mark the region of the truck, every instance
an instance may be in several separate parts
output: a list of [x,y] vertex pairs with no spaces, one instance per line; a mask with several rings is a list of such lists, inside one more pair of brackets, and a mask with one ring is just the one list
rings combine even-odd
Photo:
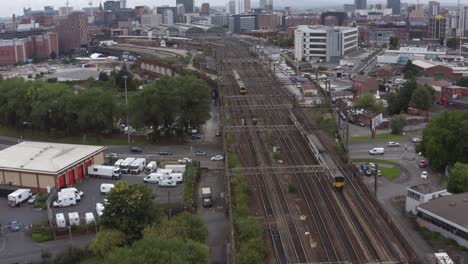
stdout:
[[8,195],[8,204],[13,207],[18,206],[25,202],[32,196],[32,192],[31,189],[19,189]]
[[115,162],[114,166],[120,168],[120,166],[124,160],[125,159],[119,159]]
[[169,175],[168,179],[171,180],[175,181],[177,183],[183,183],[183,173],[173,173],[169,174]]
[[130,173],[133,174],[138,174],[144,170],[146,166],[146,159],[144,158],[138,158],[131,163],[130,168]]
[[133,161],[135,161],[135,158],[129,157],[127,158],[122,162],[120,166],[121,172],[121,173],[125,174],[129,174],[130,172],[130,167]]
[[145,177],[144,177],[143,181],[146,183],[154,183],[159,184],[160,181],[166,179],[167,177],[166,175],[162,173],[157,172],[155,173],[151,173]]
[[58,200],[53,202],[53,206],[56,207],[67,207],[72,205],[76,205],[77,202],[75,194],[67,193],[65,193],[60,196],[59,196]]
[[147,164],[146,169],[146,173],[150,173],[154,172],[157,168],[157,162],[155,161],[151,161]]
[[104,178],[119,179],[121,175],[121,170],[119,167],[100,165],[92,165],[88,167],[88,175],[93,176],[100,178]]
[[186,165],[178,164],[169,164],[164,167],[167,169],[172,169],[172,172],[185,173],[186,167]]
[[57,227],[61,228],[65,228],[66,226],[66,221],[63,213],[57,213],[56,216],[56,220],[55,218],[57,226]]
[[79,226],[80,224],[80,220],[78,212],[69,212],[68,215],[70,226]]
[[203,186],[202,191],[203,207],[208,208],[212,206],[212,202],[211,191],[210,187],[204,187]]
[[78,196],[77,199],[78,200],[79,200],[84,196],[84,192],[82,191],[80,191],[73,187],[69,188],[64,188],[59,191],[62,192],[67,192],[74,193]]

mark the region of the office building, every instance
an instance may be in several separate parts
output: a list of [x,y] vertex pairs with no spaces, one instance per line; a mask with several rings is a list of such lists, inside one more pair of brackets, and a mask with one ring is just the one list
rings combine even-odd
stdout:
[[437,39],[444,38],[446,37],[447,23],[447,19],[442,16],[438,15],[429,19],[428,32],[428,37],[431,38]]
[[166,25],[171,26],[175,23],[175,15],[173,11],[174,10],[168,9],[164,9],[162,15],[162,24]]
[[128,0],[120,0],[120,7],[121,9],[125,9],[126,7],[126,1]]
[[66,18],[59,22],[57,29],[59,40],[59,48],[60,52],[68,52],[76,50],[82,47],[87,47],[88,43],[88,28],[87,17],[84,12],[79,12],[75,11],[70,14]]
[[176,4],[183,4],[185,11],[185,13],[193,13],[194,11],[194,0],[176,0]]
[[459,23],[460,26],[459,26],[457,35],[460,36],[464,37],[468,37],[468,6],[464,6],[461,10],[461,13],[459,17],[460,22]]
[[355,9],[367,9],[367,0],[355,0]]
[[236,14],[236,1],[234,0],[230,0],[227,5],[227,13],[232,15]]
[[62,16],[66,16],[70,14],[73,10],[73,7],[69,6],[64,6],[66,7],[59,7],[59,15]]
[[391,8],[392,10],[392,15],[399,15],[401,12],[401,4],[400,0],[387,0],[387,8]]
[[314,26],[307,26],[301,25],[294,31],[295,37],[294,36],[295,45],[295,59],[303,61],[315,61],[320,60],[328,62],[335,62],[344,56],[358,49],[358,29],[354,27],[336,27]]
[[250,13],[251,7],[251,1],[249,0],[243,0],[244,4],[244,13]]
[[201,15],[209,15],[210,6],[209,3],[203,3],[201,7]]
[[215,26],[222,27],[230,26],[229,25],[229,15],[225,14],[217,14],[215,15],[211,15],[211,24]]
[[116,11],[120,9],[120,7],[121,3],[118,1],[108,1],[104,2],[104,10],[109,11],[115,12]]
[[256,14],[257,20],[257,29],[269,30],[278,28],[280,24],[280,19],[278,15],[274,14],[258,14],[257,16]]
[[229,19],[229,29],[232,33],[236,33],[249,32],[256,29],[256,16],[254,15],[231,15]]
[[155,26],[162,24],[162,14],[143,14],[141,17],[141,25],[144,26],[144,25]]
[[436,1],[429,1],[429,17],[434,17],[438,15],[439,15],[440,9],[440,3]]

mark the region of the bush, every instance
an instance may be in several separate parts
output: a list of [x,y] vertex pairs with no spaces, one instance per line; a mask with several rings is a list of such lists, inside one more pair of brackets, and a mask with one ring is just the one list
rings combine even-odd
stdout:
[[193,207],[195,203],[193,199],[195,190],[196,182],[197,179],[200,175],[200,168],[199,163],[192,162],[187,165],[187,168],[185,174],[185,180],[184,178],[185,183],[183,193],[183,199],[184,207],[186,208]]
[[37,243],[53,240],[53,236],[51,231],[49,227],[45,225],[39,224],[33,224],[31,230],[32,235],[32,240]]

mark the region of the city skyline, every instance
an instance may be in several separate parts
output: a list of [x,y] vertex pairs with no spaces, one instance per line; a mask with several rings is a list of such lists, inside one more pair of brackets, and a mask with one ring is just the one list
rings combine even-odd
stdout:
[[[44,6],[52,6],[56,9],[65,6],[65,0],[20,0],[18,1],[7,1],[3,3],[3,7],[0,11],[0,17],[9,17],[14,14],[22,16],[24,7],[30,7],[34,10],[42,10]],[[327,6],[321,4],[324,2],[318,1],[299,0],[294,1],[288,0],[274,0],[273,6],[275,8],[287,6],[298,7],[317,7],[321,6],[326,7],[336,5],[341,5],[346,3],[353,4],[354,0],[345,1],[341,0],[333,0],[327,1]],[[163,0],[157,1],[151,0],[127,0],[127,7],[132,8],[135,6],[144,5],[151,7],[165,5],[176,6],[176,0]],[[195,6],[200,7],[202,3],[209,3],[211,7],[220,7],[224,6],[229,2],[226,0],[195,0]],[[75,10],[88,7],[89,0],[70,0],[69,3]],[[456,5],[456,0],[440,0],[441,5]],[[386,0],[374,1],[367,1],[367,5],[378,3],[386,4]],[[258,8],[260,0],[251,1],[252,8]],[[94,8],[99,5],[99,0],[92,0]],[[428,5],[429,1],[420,1],[420,3]],[[403,1],[401,2],[416,3],[416,0],[412,1]],[[103,4],[106,1],[102,1]]]

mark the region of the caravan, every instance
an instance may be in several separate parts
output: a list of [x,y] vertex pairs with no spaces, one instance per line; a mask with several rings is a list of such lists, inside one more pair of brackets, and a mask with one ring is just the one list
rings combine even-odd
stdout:
[[80,220],[78,212],[72,212],[68,213],[68,215],[70,226],[79,226],[80,224]]
[[72,205],[76,205],[77,201],[76,200],[76,194],[66,193],[60,196],[59,196],[58,200],[53,202],[53,206],[56,207],[67,207]]
[[152,173],[146,176],[143,180],[146,183],[154,183],[159,184],[160,181],[168,177],[165,174],[157,172],[158,173]]
[[115,186],[114,184],[104,183],[102,185],[101,183],[100,189],[101,193],[106,194],[108,194]]
[[166,169],[172,169],[172,172],[184,173],[186,169],[186,165],[182,165],[178,164],[170,165],[170,164],[165,166]]
[[88,212],[86,213],[85,214],[85,222],[86,224],[90,224],[94,222],[95,222],[94,214],[92,212]]
[[57,227],[62,228],[66,227],[66,221],[63,213],[60,213],[56,214],[56,221]]
[[168,180],[172,180],[176,182],[177,183],[183,183],[183,173],[171,173],[168,178]]

